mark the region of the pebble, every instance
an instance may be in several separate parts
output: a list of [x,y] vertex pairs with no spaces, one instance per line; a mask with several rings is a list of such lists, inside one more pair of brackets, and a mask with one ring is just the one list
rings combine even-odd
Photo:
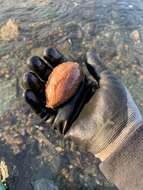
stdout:
[[23,143],[22,139],[18,136],[19,137],[13,137],[7,134],[4,138],[5,138],[6,143],[12,145],[19,145]]
[[128,49],[129,48],[128,44],[124,44],[123,48],[124,46],[124,49]]
[[134,30],[130,35],[131,39],[137,42],[137,41],[140,42],[140,34],[138,30]]
[[53,181],[48,179],[42,178],[43,179],[36,180],[33,184],[34,190],[58,190],[58,188],[54,183]]
[[64,150],[59,146],[58,146],[55,148],[57,152],[60,152]]
[[0,30],[0,39],[6,41],[14,40],[14,39],[18,37],[19,33],[19,28],[18,24],[14,21],[15,20],[9,19],[6,24],[1,27]]

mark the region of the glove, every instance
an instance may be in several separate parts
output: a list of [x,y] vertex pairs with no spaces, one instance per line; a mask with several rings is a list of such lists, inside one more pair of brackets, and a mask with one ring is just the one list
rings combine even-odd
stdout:
[[93,50],[87,53],[87,64],[92,74],[94,71],[99,78],[99,87],[88,103],[85,105],[80,114],[67,133],[65,137],[70,137],[79,143],[85,145],[89,151],[96,155],[105,150],[112,143],[118,138],[123,130],[127,128],[129,129],[138,126],[142,121],[142,117],[133,99],[127,89],[121,81],[112,73],[104,66],[96,54]]
[[32,57],[29,62],[29,67],[32,71],[28,72],[24,77],[24,83],[26,88],[25,95],[26,100],[30,105],[49,125],[59,129],[61,133],[65,133],[65,138],[69,137],[73,139],[79,143],[85,145],[90,152],[97,154],[103,150],[119,136],[123,129],[127,128],[131,128],[139,124],[143,120],[140,113],[130,94],[126,88],[119,79],[106,68],[101,62],[94,51],[88,52],[87,55],[87,63],[83,65],[83,69],[86,74],[86,80],[82,84],[75,96],[63,106],[55,110],[45,108],[45,99],[43,90],[47,79],[53,67],[65,61],[66,59],[62,54],[55,49],[47,49],[44,54],[44,58],[47,62],[47,63],[42,59],[38,57]]
[[[46,103],[45,90],[45,84],[48,78],[48,77],[55,66],[64,62],[68,59],[60,53],[57,49],[53,48],[47,48],[44,52],[44,56],[45,57],[41,58],[37,56],[32,57],[28,60],[28,64],[29,70],[28,72],[24,74],[23,81],[23,85],[25,89],[25,91],[24,95],[27,102],[31,107],[48,125],[49,126],[59,130],[61,134],[62,133],[65,134],[66,132],[70,127],[80,112],[81,109],[94,93],[96,89],[98,86],[98,84],[96,80],[89,72],[85,64],[82,64],[82,68],[85,75],[85,77],[81,83],[79,88],[75,95],[67,102],[63,105],[55,109],[47,108],[45,107]],[[99,78],[96,75],[97,79]]]

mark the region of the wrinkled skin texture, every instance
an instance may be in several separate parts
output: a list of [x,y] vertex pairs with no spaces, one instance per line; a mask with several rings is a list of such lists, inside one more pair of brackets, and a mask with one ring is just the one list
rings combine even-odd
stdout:
[[[91,51],[87,53],[87,65],[84,64],[83,69],[86,74],[86,79],[81,85],[75,96],[61,108],[57,110],[47,110],[48,114],[48,120],[52,121],[54,127],[59,128],[66,129],[64,130],[65,138],[69,137],[73,139],[79,143],[84,144],[92,153],[96,154],[106,148],[110,143],[114,141],[125,127],[131,127],[139,123],[142,119],[139,111],[128,91],[121,81],[112,73],[105,67],[97,56],[95,51]],[[35,109],[31,102],[35,101],[36,103],[39,99],[33,99],[33,95],[29,102],[29,91],[30,90],[26,90],[25,95],[27,102]],[[47,52],[47,56],[46,60],[55,62],[53,63],[55,64],[60,62],[55,59],[58,57],[56,53],[50,57]],[[47,111],[43,111],[45,108],[39,103],[41,107],[40,108],[44,114]],[[53,112],[56,112],[56,116],[53,121]],[[32,94],[34,90],[34,84],[30,91]],[[66,59],[62,55],[61,62]],[[25,84],[29,83],[27,78],[26,80]],[[36,72],[40,72],[41,65],[39,71],[37,68]],[[39,108],[35,108],[39,111]]]

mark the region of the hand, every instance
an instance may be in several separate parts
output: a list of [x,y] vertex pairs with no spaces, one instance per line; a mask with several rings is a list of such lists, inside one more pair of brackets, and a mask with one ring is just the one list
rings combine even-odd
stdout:
[[[55,66],[67,60],[62,54],[55,49],[47,49],[44,54],[45,61],[48,61],[48,65],[44,60],[38,57],[32,57],[29,62],[29,67],[31,71],[26,74],[24,78],[24,83],[26,87],[25,96],[26,100],[35,111],[39,114],[41,118],[47,120],[48,125],[59,129],[61,133],[66,133],[65,138],[69,137],[86,146],[88,150],[95,154],[99,153],[107,147],[111,143],[117,138],[124,128],[130,128],[136,125],[143,120],[138,109],[131,96],[126,88],[119,79],[106,68],[101,62],[94,51],[87,53],[87,70],[85,64],[83,68],[86,75],[86,80],[82,83],[81,87],[74,97],[69,101],[62,107],[55,110],[45,108],[45,99],[44,92],[45,82],[49,75],[52,70],[52,66]],[[97,87],[97,80],[99,85]]]
[[[142,117],[135,103],[127,89],[121,81],[112,73],[105,67],[99,59],[94,51],[92,51],[87,53],[87,61],[89,69],[91,73],[95,72],[99,77],[99,87],[93,96],[90,100],[85,106],[82,110],[79,116],[70,129],[67,133],[65,137],[70,137],[80,143],[85,145],[89,151],[96,155],[103,151],[118,138],[124,129],[130,129],[136,126],[142,121]],[[122,136],[123,139],[126,136]],[[100,156],[97,157],[101,158]]]
[[65,134],[66,132],[70,127],[80,112],[85,103],[88,101],[95,91],[98,85],[96,80],[88,71],[85,64],[82,64],[82,66],[85,76],[82,82],[81,83],[79,88],[75,95],[67,102],[63,105],[55,109],[47,108],[45,107],[46,103],[45,92],[45,84],[47,81],[48,77],[55,66],[56,66],[68,60],[67,59],[67,58],[60,53],[57,49],[53,48],[47,48],[44,52],[44,56],[45,57],[41,58],[37,56],[32,57],[28,60],[28,64],[29,70],[28,72],[24,74],[23,81],[23,85],[25,89],[25,98],[27,102],[31,107],[48,125],[49,126],[59,130],[61,133]]

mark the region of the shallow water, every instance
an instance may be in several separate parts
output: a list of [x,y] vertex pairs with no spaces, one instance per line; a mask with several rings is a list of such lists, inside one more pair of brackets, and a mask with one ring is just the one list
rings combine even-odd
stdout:
[[[5,77],[1,77],[2,85],[2,94],[6,93],[7,96],[7,88],[5,83],[8,83],[12,79],[15,84],[15,76],[19,77],[25,68],[26,58],[32,54],[37,53],[41,54],[43,48],[49,46],[56,46],[68,54],[78,56],[80,55],[90,48],[95,48],[104,61],[108,64],[114,67],[115,72],[119,71],[122,79],[124,68],[126,71],[128,65],[132,70],[134,76],[135,74],[132,68],[138,61],[139,70],[142,70],[142,43],[143,21],[143,5],[142,1],[136,1],[134,0],[130,1],[124,0],[120,1],[112,0],[104,1],[96,0],[89,0],[67,1],[63,0],[57,1],[48,0],[14,1],[0,1],[0,2],[1,7],[0,12],[0,26],[4,25],[9,19],[14,19],[20,28],[20,32],[17,38],[11,41],[1,40],[0,45],[0,53],[1,59],[0,69],[8,68],[10,77],[5,81]],[[138,30],[140,36],[139,43],[137,43],[131,39],[131,31]],[[9,108],[9,103],[7,107],[4,95],[2,95],[0,112],[1,114]],[[137,83],[136,78],[132,79],[132,73],[125,75],[125,83],[131,81],[126,81],[131,79],[133,83]],[[13,93],[9,95],[13,97],[7,99],[13,100],[15,96],[15,89],[11,89]],[[142,98],[138,96],[136,90],[134,94],[137,100]],[[128,85],[131,89],[132,84]],[[141,85],[138,87],[140,92]],[[11,109],[14,106],[10,106]],[[119,63],[121,60],[122,64]]]
[[[53,46],[58,48],[66,54],[70,56],[74,56],[78,57],[84,54],[89,48],[95,48],[97,52],[108,67],[116,73],[124,82],[130,90],[140,108],[140,109],[143,114],[143,40],[143,2],[140,0],[89,0],[72,0],[68,1],[64,0],[55,1],[51,0],[10,0],[0,0],[0,26],[3,27],[9,19],[15,20],[15,21],[19,28],[19,34],[13,39],[9,39],[9,35],[4,40],[0,35],[0,85],[1,89],[0,98],[0,121],[1,143],[8,145],[12,151],[12,156],[10,150],[7,155],[4,150],[0,154],[5,159],[13,165],[15,162],[15,156],[23,154],[23,151],[28,151],[25,139],[25,134],[31,136],[30,138],[36,138],[32,132],[27,132],[28,125],[32,131],[37,123],[37,119],[25,103],[22,97],[23,90],[21,86],[21,78],[24,71],[26,71],[26,58],[32,55],[42,55],[43,48]],[[52,150],[54,152],[56,146],[59,146],[59,142],[53,138],[51,140],[54,147]],[[16,164],[16,167],[20,170],[20,164]],[[15,143],[15,136],[19,138]],[[25,175],[26,166],[23,170]],[[86,168],[84,165],[83,169],[85,172]],[[10,155],[13,161],[9,160]],[[55,154],[53,153],[54,158],[56,158]],[[7,140],[11,138],[11,141]],[[49,160],[50,153],[48,157]],[[18,190],[18,185],[16,187]]]

